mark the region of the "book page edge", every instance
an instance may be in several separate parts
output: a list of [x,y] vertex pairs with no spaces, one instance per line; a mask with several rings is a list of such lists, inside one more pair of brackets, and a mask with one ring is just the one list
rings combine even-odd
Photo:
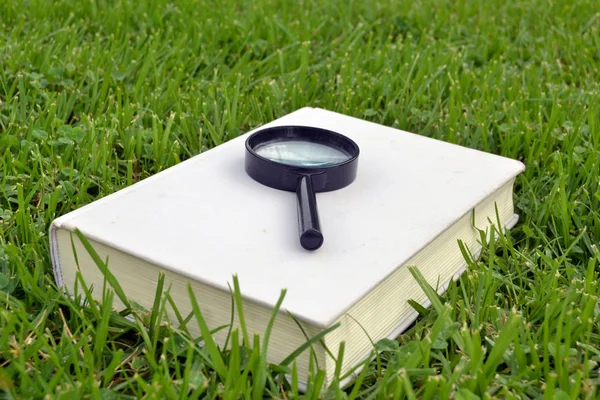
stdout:
[[[418,317],[418,312],[413,310],[409,317],[404,320],[391,331],[385,338],[392,340],[397,339]],[[465,262],[462,267],[455,272],[451,278],[441,285],[438,291],[438,295],[443,295],[446,291],[451,283],[459,278],[467,269],[467,263]],[[340,383],[340,387],[343,388],[357,378],[364,366],[355,369],[352,374],[343,379]],[[519,215],[515,213],[511,219],[505,224],[505,232],[511,230],[519,222]],[[427,299],[420,304],[425,308],[429,308],[431,305],[431,301]],[[367,361],[373,359],[369,354],[361,361],[357,365],[363,364]],[[482,251],[481,249],[473,255],[477,259],[478,259]]]

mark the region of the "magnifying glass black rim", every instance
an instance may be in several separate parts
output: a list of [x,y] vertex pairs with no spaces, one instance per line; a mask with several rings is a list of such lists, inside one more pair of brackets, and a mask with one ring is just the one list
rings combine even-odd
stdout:
[[[359,156],[360,150],[357,144],[351,139],[336,132],[321,128],[307,126],[289,125],[262,129],[250,135],[246,142],[246,149],[255,156],[269,163],[298,172],[305,170],[309,174],[319,172],[323,170],[337,167],[354,162]],[[317,166],[303,166],[288,164],[281,162],[275,161],[260,155],[254,150],[258,145],[265,145],[271,142],[278,142],[286,140],[297,139],[308,142],[321,144],[331,148],[342,149],[349,154],[349,158],[341,162],[333,164]],[[326,136],[337,138],[336,143],[326,139],[318,140]],[[271,135],[274,136],[265,141],[260,140],[261,136],[266,136]],[[344,146],[334,146],[341,143]],[[296,136],[292,134],[299,132]]]
[[[295,191],[297,186],[298,178],[302,176],[311,176],[314,190],[316,192],[326,192],[341,189],[352,183],[356,177],[358,160],[360,153],[358,145],[351,139],[339,133],[326,129],[308,126],[294,125],[287,125],[262,129],[250,135],[246,141],[246,155],[245,168],[248,175],[261,184],[277,189],[288,191]],[[258,154],[254,149],[259,145],[275,141],[294,140],[294,139],[316,143],[342,150],[349,155],[348,159],[335,164],[311,166],[299,166],[271,160]]]

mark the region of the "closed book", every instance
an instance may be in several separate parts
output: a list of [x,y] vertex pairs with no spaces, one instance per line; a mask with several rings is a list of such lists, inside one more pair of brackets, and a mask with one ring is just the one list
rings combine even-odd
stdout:
[[[252,131],[54,220],[50,229],[51,253],[56,283],[72,296],[78,270],[86,285],[99,288],[92,293],[100,301],[105,278],[75,234],[77,228],[106,263],[129,299],[150,310],[153,305],[159,273],[164,273],[165,284],[181,315],[186,316],[193,310],[187,289],[190,284],[209,329],[231,324],[232,316],[231,280],[235,274],[239,279],[247,332],[263,334],[283,287],[288,290],[270,336],[268,362],[279,363],[310,338],[339,323],[337,327],[312,347],[320,368],[325,369],[327,383],[333,379],[336,365],[324,346],[335,356],[342,340],[345,344],[342,375],[359,365],[373,351],[372,341],[396,337],[418,317],[409,300],[428,306],[427,298],[407,268],[414,265],[440,294],[464,270],[466,263],[458,242],[475,255],[482,248],[480,231],[492,232],[492,223],[500,231],[513,227],[517,220],[513,204],[513,186],[516,176],[525,169],[521,162],[317,108],[303,108],[256,129],[284,125],[314,126],[338,132],[354,140],[360,148],[357,178],[344,189],[316,194],[324,244],[316,251],[305,251],[298,242],[296,193],[269,188],[251,179],[244,170],[245,142]],[[307,381],[310,351],[305,351],[296,358],[299,381]],[[221,329],[213,335],[218,345],[224,345],[228,329]],[[199,335],[198,325],[194,320],[187,325],[192,334]],[[175,326],[178,319],[168,305],[168,317]],[[234,326],[238,327],[238,314],[234,312]]]

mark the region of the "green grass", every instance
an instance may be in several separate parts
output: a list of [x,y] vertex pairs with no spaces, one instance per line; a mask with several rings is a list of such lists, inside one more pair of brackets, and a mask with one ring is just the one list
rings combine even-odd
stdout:
[[[376,343],[373,359],[353,385],[322,387],[323,374],[314,368],[305,398],[353,398],[598,398],[599,392],[600,332],[599,267],[600,213],[600,9],[596,0],[564,0],[372,2],[344,1],[213,1],[117,0],[9,1],[0,1],[0,389],[0,398],[115,398],[258,397],[298,398],[293,360],[286,365],[265,365],[264,354],[268,341],[231,331],[230,344],[243,337],[243,344],[222,352],[209,338],[191,338],[184,326],[163,323],[164,308],[171,302],[167,287],[158,292],[156,307],[148,314],[134,308],[114,313],[110,304],[119,290],[105,290],[103,304],[87,302],[83,284],[80,298],[70,299],[59,293],[51,279],[47,230],[52,219],[134,183],[253,128],[305,106],[316,106],[524,161],[528,170],[517,180],[515,202],[521,220],[509,236],[486,244],[480,260],[465,254],[469,270],[440,298],[430,293],[433,307],[421,309],[419,321],[399,338]],[[180,322],[201,323],[201,309],[182,317]]]

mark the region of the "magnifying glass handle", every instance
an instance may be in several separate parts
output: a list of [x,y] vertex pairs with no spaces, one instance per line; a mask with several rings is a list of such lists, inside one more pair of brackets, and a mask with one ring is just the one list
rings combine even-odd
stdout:
[[296,191],[298,207],[298,219],[299,237],[302,247],[307,250],[315,250],[321,247],[324,239],[321,231],[318,213],[315,193],[313,188],[311,176],[305,175],[300,178]]

